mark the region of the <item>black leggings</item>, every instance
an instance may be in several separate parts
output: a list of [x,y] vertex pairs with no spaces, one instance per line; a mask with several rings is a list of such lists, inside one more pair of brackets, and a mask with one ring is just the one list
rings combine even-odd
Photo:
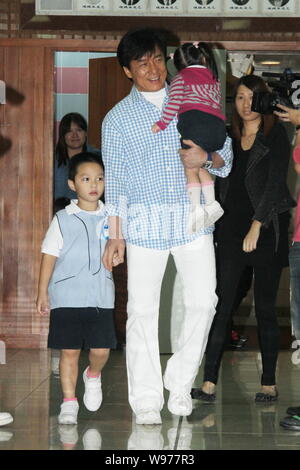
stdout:
[[[276,382],[275,375],[279,346],[280,331],[278,326],[275,308],[277,294],[282,268],[281,266],[265,266],[254,266],[254,289],[255,311],[258,329],[258,336],[262,359],[263,372],[261,380],[261,385],[274,385]],[[204,372],[204,381],[209,381],[215,384],[217,383],[220,364],[226,343],[231,322],[232,311],[240,278],[246,265],[242,262],[237,260],[226,257],[218,262],[217,294],[219,299],[214,320],[211,328],[206,351],[206,358]]]

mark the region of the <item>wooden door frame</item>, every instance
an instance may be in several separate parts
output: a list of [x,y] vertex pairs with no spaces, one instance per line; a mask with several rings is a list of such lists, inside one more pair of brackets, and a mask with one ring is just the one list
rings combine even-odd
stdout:
[[[47,85],[47,95],[44,99],[51,113],[46,114],[44,124],[44,147],[46,154],[50,155],[54,152],[53,143],[53,138],[49,138],[54,134],[54,123],[53,118],[54,102],[53,98],[54,90],[54,53],[62,51],[71,52],[116,52],[119,40],[113,39],[103,39],[99,40],[89,39],[50,39],[28,38],[0,38],[0,48],[15,47],[13,48],[24,47],[40,47],[46,55],[47,59],[47,68],[45,76],[49,77],[49,82]],[[239,51],[245,51],[249,52],[254,51],[265,52],[263,51],[274,52],[300,51],[300,41],[288,41],[284,42],[266,41],[218,41],[218,47],[223,48],[230,52]]]
[[[50,39],[28,38],[0,38],[0,48],[15,47],[40,47],[46,55],[47,59],[47,69],[45,76],[49,77],[49,82],[47,85],[47,94],[44,98],[48,108],[46,108],[52,111],[45,116],[44,127],[44,139],[45,137],[44,147],[46,154],[51,155],[54,151],[53,138],[49,137],[54,135],[54,122],[53,118],[54,104],[53,96],[54,92],[54,53],[59,51],[74,52],[116,52],[119,40],[113,39],[103,39],[99,40],[91,39]],[[218,41],[218,47],[223,48],[230,52],[239,51],[245,51],[249,52],[254,51],[284,52],[291,51],[300,51],[300,41],[288,41],[284,42],[266,41]]]
[[[119,40],[113,39],[103,39],[99,40],[91,39],[50,39],[28,38],[0,38],[0,48],[15,47],[13,48],[24,47],[40,47],[46,55],[47,59],[47,68],[45,76],[49,77],[49,81],[47,85],[47,96],[44,96],[44,100],[47,105],[47,109],[52,111],[45,116],[44,127],[44,147],[46,154],[51,155],[54,151],[53,138],[49,137],[54,135],[54,122],[53,118],[54,104],[53,96],[54,92],[54,53],[62,51],[69,52],[116,52]],[[271,41],[218,41],[218,47],[223,48],[230,52],[240,51],[275,52],[300,51],[300,41],[283,41],[279,42]]]
[[[33,219],[30,228],[34,225],[33,238],[28,245],[30,252],[21,249],[20,263],[12,263],[12,268],[9,273],[12,277],[13,293],[8,296],[8,302],[14,302],[14,315],[22,321],[23,307],[17,303],[21,291],[28,292],[31,300],[34,292],[39,269],[40,257],[40,243],[52,217],[52,186],[54,139],[54,52],[63,51],[77,51],[116,52],[118,40],[44,39],[0,38],[0,56],[4,66],[0,72],[0,79],[5,81],[21,94],[25,90],[27,99],[26,110],[33,125],[38,124],[39,133],[35,137],[33,133],[29,139],[30,147],[22,141],[24,134],[16,132],[13,136],[9,127],[8,134],[12,139],[19,153],[18,166],[22,162],[22,168],[30,167],[30,181],[26,181],[26,189],[34,182],[34,200],[31,207]],[[300,51],[300,42],[219,42],[218,46],[230,51]],[[28,345],[31,340],[35,346],[46,347],[46,323],[41,320],[32,322],[26,315],[25,324],[33,331],[33,335],[23,334],[20,329],[6,335],[11,345]],[[4,117],[7,109],[8,115],[13,118],[14,113],[19,113],[17,109],[13,109],[8,99],[8,105],[0,106]],[[21,242],[17,231],[15,231],[13,254],[16,254]],[[21,211],[18,221],[22,224],[27,216],[25,211]],[[29,258],[28,268],[31,276],[28,286],[25,268]],[[28,111],[31,104],[35,105],[37,114]],[[32,157],[31,151],[38,148],[38,153]],[[30,300],[30,313],[34,311],[33,304]],[[35,175],[39,175],[40,179],[34,180]],[[10,64],[16,64],[16,68],[12,68]],[[9,219],[10,224],[17,219]],[[36,68],[31,71],[30,64]],[[26,241],[28,242],[28,232],[26,232]],[[20,207],[24,206],[24,198]],[[7,285],[11,284],[9,277]],[[31,54],[34,59],[31,63]],[[4,70],[7,62],[8,68]],[[18,114],[18,118],[23,118]]]
[[[54,89],[54,78],[53,74],[54,66],[54,52],[64,51],[75,52],[116,52],[118,41],[114,39],[97,40],[81,39],[52,39],[20,38],[0,38],[0,47],[39,47],[48,49],[48,51],[53,53],[53,60],[48,63],[49,71],[49,76],[52,75],[52,87],[49,83],[49,91]],[[217,46],[225,49],[230,52],[239,51],[260,51],[262,52],[267,51],[272,52],[300,51],[300,41],[288,41],[284,42],[266,41],[242,41],[238,42],[234,41],[219,41]]]

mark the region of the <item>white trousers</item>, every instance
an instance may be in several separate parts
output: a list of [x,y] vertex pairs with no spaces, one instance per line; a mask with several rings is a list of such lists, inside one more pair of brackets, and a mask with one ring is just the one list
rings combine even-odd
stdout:
[[215,292],[216,286],[215,256],[213,242],[213,235],[203,235],[196,240],[188,244],[176,247],[170,250],[155,250],[127,244],[128,280],[128,300],[127,309],[128,317],[126,329],[126,354],[128,381],[129,402],[134,412],[144,409],[152,409],[161,410],[164,404],[163,393],[163,383],[159,352],[158,325],[161,286],[170,251],[173,256],[175,263],[183,288],[183,299],[185,313],[177,345],[177,349],[167,363],[164,378],[164,385],[169,390],[189,393],[194,381],[205,350],[209,332],[215,312],[217,297]]

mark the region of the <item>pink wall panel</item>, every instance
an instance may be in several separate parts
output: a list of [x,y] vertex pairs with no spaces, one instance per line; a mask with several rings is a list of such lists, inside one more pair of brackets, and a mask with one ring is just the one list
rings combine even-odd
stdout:
[[55,71],[56,75],[55,84],[55,93],[74,94],[88,94],[88,68],[82,67],[56,67]]

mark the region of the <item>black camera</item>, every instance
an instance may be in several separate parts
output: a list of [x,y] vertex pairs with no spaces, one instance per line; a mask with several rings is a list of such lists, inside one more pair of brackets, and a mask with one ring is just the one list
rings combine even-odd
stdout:
[[278,80],[266,80],[272,91],[270,92],[254,92],[253,94],[251,110],[263,114],[272,114],[276,109],[280,111],[280,108],[277,108],[278,103],[291,108],[299,108],[295,106],[292,99],[295,88],[296,80],[299,82],[300,76],[292,72],[291,68],[286,68],[282,74],[266,72],[262,73],[262,77],[267,77],[278,78]]
[[263,114],[272,114],[274,110],[280,111],[280,108],[277,108],[277,104],[281,104],[291,108],[295,108],[292,102],[287,96],[283,96],[278,92],[254,92],[253,94],[251,110],[258,113]]

